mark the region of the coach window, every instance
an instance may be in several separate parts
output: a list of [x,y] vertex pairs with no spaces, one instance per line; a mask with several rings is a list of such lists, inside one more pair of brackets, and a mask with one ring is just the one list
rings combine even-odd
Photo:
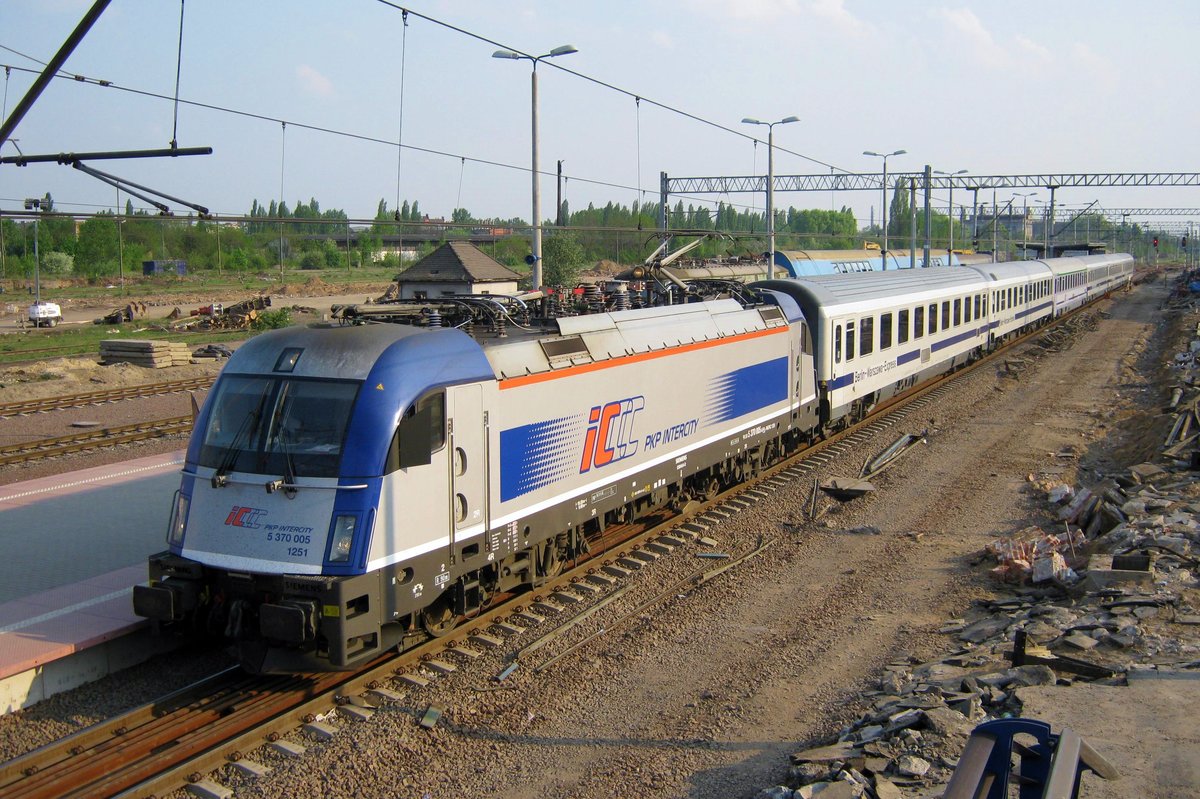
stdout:
[[951,313],[950,304],[950,300],[942,301],[941,310],[941,329],[946,330],[950,328]]
[[953,325],[957,327],[962,324],[962,302],[961,298],[956,298],[953,302]]
[[868,317],[860,318],[860,342],[859,347],[860,355],[867,355],[873,352],[874,348],[874,317]]
[[908,341],[910,328],[910,313],[908,309],[898,310],[897,321],[897,343],[902,344]]
[[893,325],[893,314],[889,313],[885,313],[880,315],[879,338],[880,343],[879,346],[880,350],[888,349],[892,345]]
[[855,323],[852,319],[846,322],[845,341],[846,361],[854,360],[855,354]]
[[982,294],[982,316],[988,316],[988,302],[989,296],[986,292]]
[[931,335],[937,332],[938,328],[937,319],[937,304],[930,304],[928,307],[928,331]]
[[409,407],[399,424],[390,446],[387,458],[386,474],[397,470],[431,463],[431,455],[446,445],[444,392],[437,392],[423,398]]
[[925,310],[924,306],[917,306],[913,311],[913,338],[920,338],[924,336],[925,330]]
[[834,363],[840,363],[842,358],[842,325],[835,325],[833,338],[834,342]]
[[980,293],[974,296],[974,317],[977,319],[981,317],[981,313],[983,297]]

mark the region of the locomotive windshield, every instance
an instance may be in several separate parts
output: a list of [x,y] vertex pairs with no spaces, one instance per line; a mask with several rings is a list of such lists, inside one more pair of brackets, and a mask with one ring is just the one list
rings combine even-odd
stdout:
[[286,475],[298,477],[336,477],[352,407],[359,387],[357,382],[229,375],[223,378],[213,400],[199,458],[200,465],[215,468],[224,473],[235,471],[269,475]]

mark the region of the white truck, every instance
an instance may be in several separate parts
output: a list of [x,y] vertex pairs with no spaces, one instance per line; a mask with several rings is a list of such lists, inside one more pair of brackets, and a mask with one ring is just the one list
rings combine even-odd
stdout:
[[28,308],[28,318],[34,327],[54,327],[62,321],[61,307],[55,303],[38,300]]

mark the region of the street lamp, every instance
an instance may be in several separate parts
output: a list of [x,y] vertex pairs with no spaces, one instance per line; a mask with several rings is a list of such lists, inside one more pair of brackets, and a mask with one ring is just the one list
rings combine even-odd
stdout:
[[1014,192],[1013,197],[1023,197],[1023,205],[1022,226],[1023,234],[1022,259],[1027,259],[1028,219],[1027,213],[1028,209],[1028,198],[1037,196],[1037,192],[1021,193]]
[[39,240],[39,222],[44,203],[48,200],[49,194],[44,198],[25,198],[24,203],[24,208],[36,212],[34,216],[35,262],[35,306],[40,307],[40,263]]
[[887,215],[887,158],[898,155],[906,154],[906,150],[901,149],[887,154],[883,154],[872,151],[863,151],[864,155],[883,158],[882,185],[882,194],[883,198],[882,209],[882,258],[881,268],[886,270],[887,264],[886,260],[888,248]]
[[578,49],[572,45],[564,45],[538,56],[531,56],[508,50],[498,50],[493,53],[494,58],[518,60],[525,59],[531,61],[533,66],[531,78],[532,138],[532,222],[533,226],[531,250],[533,290],[540,290],[542,286],[542,231],[540,213],[539,160],[538,141],[538,87],[536,67],[539,62],[544,59],[576,53]]
[[789,116],[774,122],[765,122],[749,117],[743,118],[742,123],[758,125],[764,125],[768,127],[768,172],[766,198],[768,240],[769,246],[767,274],[767,279],[774,279],[775,243],[775,227],[773,197],[773,127],[778,124],[785,124],[801,121],[795,116]]
[[951,265],[953,261],[953,231],[954,227],[953,206],[953,192],[954,184],[953,177],[958,175],[965,174],[968,170],[963,169],[953,172],[945,172],[938,170],[934,170],[935,174],[945,175],[950,178],[949,183],[949,232],[948,255],[947,266]]

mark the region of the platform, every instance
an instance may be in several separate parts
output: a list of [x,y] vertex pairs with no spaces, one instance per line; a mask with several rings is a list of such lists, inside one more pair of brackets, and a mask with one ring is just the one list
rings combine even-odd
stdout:
[[0,544],[5,554],[0,567],[0,712],[7,713],[138,663],[167,648],[169,643],[134,634],[144,629],[148,623],[132,614],[131,587],[146,579],[146,556],[163,549],[169,509],[183,462],[182,451],[0,487]]

